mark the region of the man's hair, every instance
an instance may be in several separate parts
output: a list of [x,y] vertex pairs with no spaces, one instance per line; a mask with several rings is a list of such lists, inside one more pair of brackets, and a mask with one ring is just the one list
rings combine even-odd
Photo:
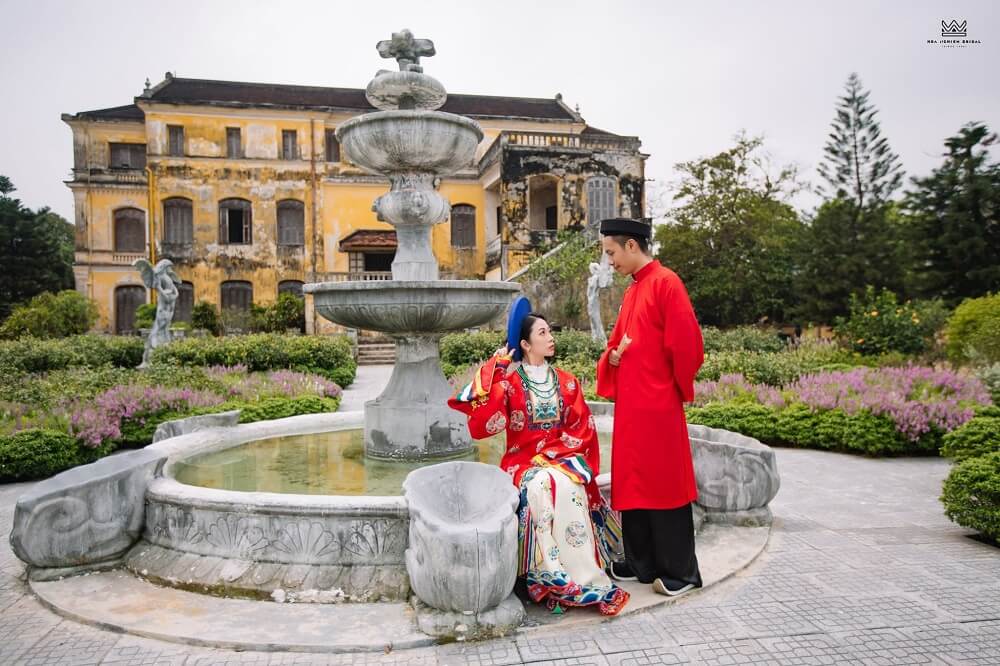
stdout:
[[635,240],[643,254],[649,254],[649,238],[626,235],[611,235],[612,239],[624,248],[628,240]]

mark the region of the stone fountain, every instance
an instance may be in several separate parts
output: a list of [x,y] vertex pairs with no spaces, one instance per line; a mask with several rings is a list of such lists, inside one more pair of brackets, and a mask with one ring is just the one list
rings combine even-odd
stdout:
[[472,442],[463,416],[446,406],[451,389],[440,368],[439,341],[443,334],[485,324],[503,311],[520,287],[509,283],[439,279],[439,266],[431,248],[432,225],[447,220],[451,203],[435,190],[438,180],[471,165],[483,134],[476,121],[438,110],[447,100],[446,90],[438,81],[424,73],[419,58],[435,54],[433,44],[404,30],[376,46],[381,57],[397,59],[399,71],[380,70],[365,90],[368,101],[379,110],[353,119],[338,127],[337,137],[348,159],[373,174],[388,177],[391,189],[373,202],[379,219],[396,227],[398,243],[391,281],[305,284],[304,291],[313,295],[316,311],[336,324],[386,333],[396,341],[396,364],[385,392],[365,405],[364,446],[369,458],[422,460],[456,457],[471,451]]

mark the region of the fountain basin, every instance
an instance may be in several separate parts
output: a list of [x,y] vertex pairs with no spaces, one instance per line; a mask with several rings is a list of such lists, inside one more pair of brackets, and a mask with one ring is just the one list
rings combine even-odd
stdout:
[[347,121],[338,127],[336,135],[350,160],[373,174],[386,175],[407,173],[450,174],[468,167],[473,161],[477,147],[484,135],[478,123],[462,116],[438,111],[416,110],[396,110],[367,113]]
[[520,289],[519,284],[469,280],[393,281],[324,282],[303,285],[303,291],[313,295],[315,309],[324,317],[340,325],[402,336],[416,334],[439,334],[482,325],[492,320],[508,307],[511,299]]

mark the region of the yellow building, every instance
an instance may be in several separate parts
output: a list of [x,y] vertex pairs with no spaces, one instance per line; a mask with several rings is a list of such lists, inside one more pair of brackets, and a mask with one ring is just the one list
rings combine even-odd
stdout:
[[[101,329],[121,333],[133,331],[135,308],[149,298],[132,263],[137,257],[170,258],[184,283],[174,320],[189,320],[194,301],[206,301],[222,308],[247,309],[250,303],[268,304],[283,290],[301,294],[303,282],[387,278],[396,243],[393,227],[377,220],[371,202],[388,188],[388,180],[365,173],[342,156],[333,131],[351,117],[373,110],[361,90],[184,79],[168,74],[163,82],[146,90],[129,105],[62,116],[73,132],[74,166],[70,186],[75,204],[77,289],[98,302]],[[474,166],[441,182],[439,191],[453,203],[450,220],[433,228],[433,244],[443,277],[505,279],[549,244],[559,229],[576,228],[613,215],[641,216],[643,212],[644,155],[638,139],[592,128],[560,99],[451,95],[442,110],[475,118],[486,133]],[[333,326],[315,318],[307,298],[307,331],[324,332]]]

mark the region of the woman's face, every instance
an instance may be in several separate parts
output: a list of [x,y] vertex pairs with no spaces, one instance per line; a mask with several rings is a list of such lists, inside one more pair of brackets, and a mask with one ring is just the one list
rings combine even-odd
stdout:
[[549,357],[554,355],[555,351],[555,342],[548,323],[544,319],[538,318],[533,322],[528,341],[522,340],[520,344],[525,357],[531,355],[537,357]]

